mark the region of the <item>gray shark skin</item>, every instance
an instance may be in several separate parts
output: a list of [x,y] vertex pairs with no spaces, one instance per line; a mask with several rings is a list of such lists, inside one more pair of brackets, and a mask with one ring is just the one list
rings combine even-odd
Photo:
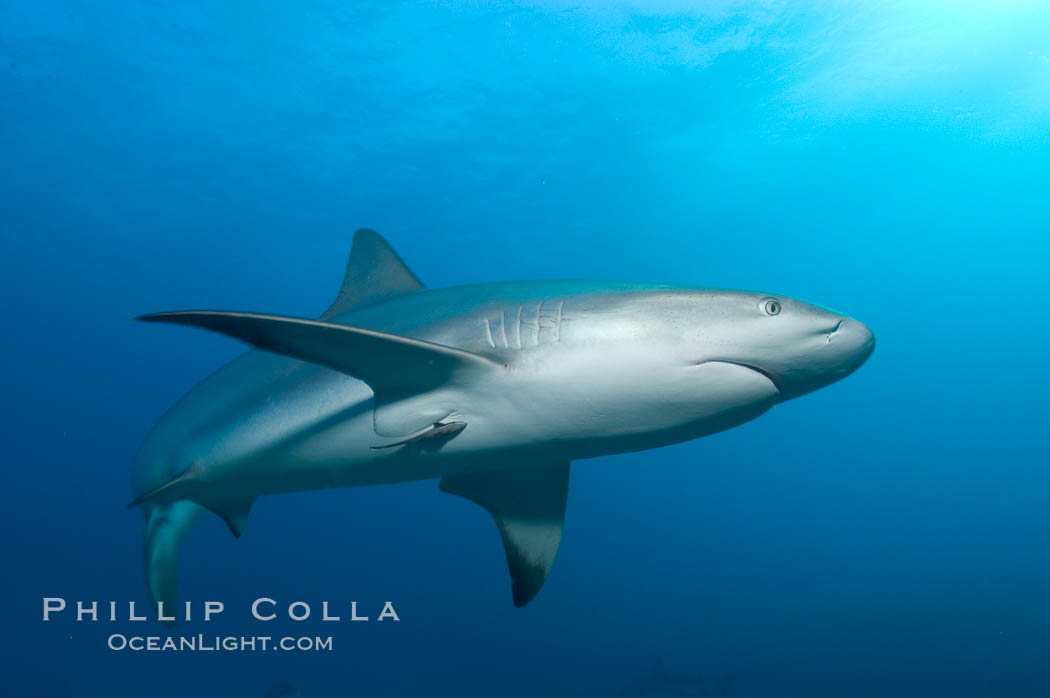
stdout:
[[571,461],[642,450],[702,437],[751,421],[777,404],[835,382],[858,368],[874,350],[874,336],[862,323],[819,307],[774,294],[578,281],[511,282],[427,289],[379,234],[363,229],[356,232],[344,282],[334,304],[317,320],[225,311],[184,311],[143,316],[140,320],[196,326],[240,339],[256,348],[221,368],[180,399],[148,434],[132,470],[133,504],[146,515],[145,562],[150,596],[170,612],[175,601],[175,571],[180,540],[204,509],[214,511],[240,536],[254,499],[266,494],[441,478],[441,490],[475,501],[492,513],[503,541],[517,607],[529,603],[546,580],[561,539]]

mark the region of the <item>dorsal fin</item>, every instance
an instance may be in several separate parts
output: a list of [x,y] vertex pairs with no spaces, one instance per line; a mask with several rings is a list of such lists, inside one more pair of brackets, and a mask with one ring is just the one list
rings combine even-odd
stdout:
[[373,230],[362,228],[355,232],[342,286],[332,305],[321,315],[321,319],[327,319],[344,313],[353,308],[382,300],[389,297],[421,289],[425,286],[408,267],[386,240]]

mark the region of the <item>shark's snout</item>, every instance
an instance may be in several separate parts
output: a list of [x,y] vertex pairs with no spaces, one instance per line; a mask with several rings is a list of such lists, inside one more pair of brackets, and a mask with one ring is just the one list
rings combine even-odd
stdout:
[[873,353],[875,342],[874,335],[866,325],[852,318],[842,317],[822,336],[816,339],[817,347],[809,353],[808,360],[804,360],[795,389],[798,394],[804,394],[844,378],[858,369]]
[[872,354],[875,346],[875,337],[871,330],[864,324],[852,318],[843,318],[838,322],[834,331],[829,334],[827,338],[828,343],[841,359],[841,364],[838,370],[843,376],[859,368]]
[[787,352],[785,357],[771,361],[769,373],[776,377],[776,383],[782,399],[791,399],[806,394],[840,380],[857,370],[874,352],[875,340],[872,331],[863,323],[848,317],[833,315],[820,318],[819,324],[797,340],[797,352]]

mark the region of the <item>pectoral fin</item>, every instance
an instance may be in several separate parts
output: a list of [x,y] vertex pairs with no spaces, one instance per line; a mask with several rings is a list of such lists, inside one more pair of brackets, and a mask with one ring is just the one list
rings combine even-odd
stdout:
[[481,472],[443,478],[440,483],[441,490],[470,500],[484,507],[494,518],[503,542],[511,578],[514,606],[522,607],[532,600],[542,587],[550,571],[561,541],[569,481],[569,462],[550,465]]
[[230,336],[267,351],[318,364],[353,376],[367,383],[378,396],[382,393],[402,397],[432,389],[445,383],[458,372],[474,370],[494,370],[502,365],[482,356],[456,348],[374,330],[308,319],[254,313],[217,311],[176,311],[139,316],[139,320],[150,322],[165,322],[199,327]]

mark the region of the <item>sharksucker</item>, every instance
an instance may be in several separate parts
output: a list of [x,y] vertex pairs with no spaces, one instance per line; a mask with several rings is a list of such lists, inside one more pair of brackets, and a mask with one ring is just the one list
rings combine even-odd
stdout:
[[525,605],[540,591],[550,573],[562,536],[571,461],[646,449],[706,436],[756,418],[775,404],[825,386],[855,371],[874,350],[874,335],[860,322],[790,298],[763,293],[585,281],[514,282],[428,289],[380,235],[364,229],[356,232],[343,283],[332,305],[317,320],[260,313],[205,310],[149,314],[141,320],[202,328],[238,339],[255,348],[205,379],[165,414],[147,437],[133,465],[133,503],[147,518],[145,546],[147,580],[153,600],[174,607],[177,554],[184,534],[204,510],[214,511],[240,537],[257,497],[285,492],[440,478],[440,490],[474,501],[491,513],[503,542],[515,605]]
[[438,422],[417,435],[388,444],[370,447],[374,450],[380,450],[404,446],[417,445],[425,449],[438,449],[443,443],[462,431],[468,425],[464,422],[450,422],[442,423]]

